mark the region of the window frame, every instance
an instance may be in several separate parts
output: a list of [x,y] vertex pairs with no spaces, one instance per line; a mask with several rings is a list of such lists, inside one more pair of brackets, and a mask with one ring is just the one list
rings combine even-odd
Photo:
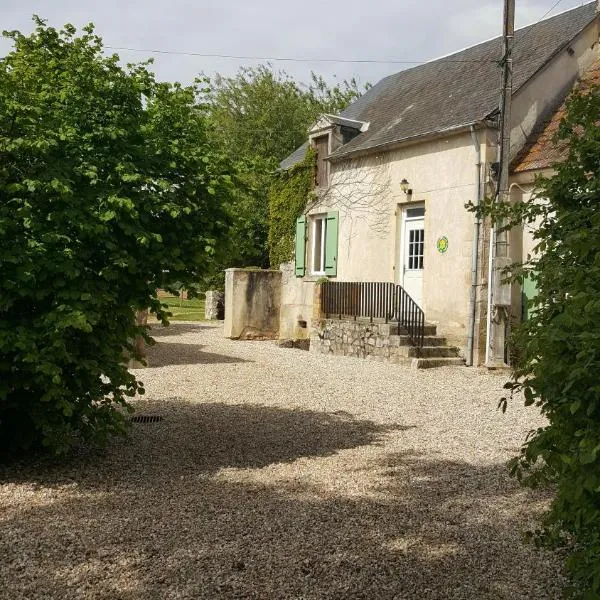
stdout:
[[[425,246],[427,227],[427,201],[417,201],[419,202],[401,203],[397,204],[397,215],[398,213],[396,240],[397,256],[397,262],[394,268],[395,274],[395,281],[400,285],[404,286],[404,279],[405,273],[410,270],[404,266],[408,264],[406,230],[407,223],[414,221],[423,220],[424,237],[423,242]],[[425,250],[423,256],[423,272],[424,274]],[[415,209],[419,211],[418,215],[413,212]],[[421,269],[413,269],[410,271],[420,271]]]
[[[327,213],[321,213],[310,216],[311,224],[310,230],[311,246],[310,274],[316,276],[326,276],[325,261],[326,245]],[[319,261],[320,270],[315,270],[315,259],[317,231],[317,221],[321,221],[320,244],[320,263]]]

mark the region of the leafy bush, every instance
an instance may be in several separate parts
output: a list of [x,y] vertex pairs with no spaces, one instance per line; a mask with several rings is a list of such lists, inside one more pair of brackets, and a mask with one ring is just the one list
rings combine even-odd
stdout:
[[537,253],[517,277],[527,275],[535,280],[538,290],[531,316],[516,332],[513,342],[519,347],[520,360],[507,387],[513,391],[523,391],[526,405],[537,405],[548,419],[548,425],[535,431],[523,447],[520,457],[514,462],[514,472],[531,485],[548,480],[555,482],[557,491],[539,540],[552,545],[566,545],[570,551],[567,566],[573,580],[571,593],[574,598],[600,599],[600,205],[600,97],[598,88],[586,94],[576,94],[570,99],[566,116],[560,126],[557,142],[569,146],[568,158],[556,167],[556,174],[550,179],[540,178],[537,182],[538,201],[497,207],[488,204],[485,211],[497,221],[505,218],[509,227],[523,223],[536,224]]
[[102,44],[89,25],[79,37],[71,25],[58,32],[36,17],[36,30],[29,36],[10,32],[15,47],[0,63],[0,444],[4,450],[25,449],[41,445],[57,453],[65,452],[79,437],[102,443],[109,435],[125,431],[127,399],[145,390],[125,366],[129,356],[139,359],[132,341],[138,335],[147,335],[145,326],[135,324],[135,312],[149,307],[164,322],[167,316],[154,291],[176,280],[187,286],[207,269],[226,226],[222,205],[230,189],[228,167],[209,143],[204,109],[197,103],[198,89],[156,82],[145,64],[119,67],[118,56],[104,57]]

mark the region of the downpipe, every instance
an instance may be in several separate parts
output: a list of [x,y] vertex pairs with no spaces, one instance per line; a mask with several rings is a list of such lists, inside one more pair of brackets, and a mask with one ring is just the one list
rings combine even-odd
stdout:
[[[478,279],[477,275],[478,271],[479,244],[481,221],[478,215],[475,215],[473,230],[472,252],[471,259],[471,285],[469,303],[469,314],[466,362],[467,366],[472,366],[474,362],[474,346],[477,291]],[[476,159],[475,163],[476,173],[476,180],[474,206],[478,207],[480,203],[482,187],[481,176],[481,148],[476,129],[474,125],[470,125],[470,131],[475,151]]]

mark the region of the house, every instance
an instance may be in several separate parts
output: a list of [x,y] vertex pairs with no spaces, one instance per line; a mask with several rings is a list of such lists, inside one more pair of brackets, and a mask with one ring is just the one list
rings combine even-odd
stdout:
[[[309,131],[307,143],[282,162],[281,169],[289,169],[304,157],[308,144],[317,150],[316,190],[298,221],[294,269],[284,268],[280,331],[281,337],[298,337],[298,322],[311,324],[314,282],[325,278],[334,282],[390,282],[400,286],[423,311],[426,321],[459,350],[469,365],[485,363],[489,324],[488,297],[490,224],[480,222],[464,206],[493,194],[496,185],[502,38],[497,38],[385,78],[339,115],[323,115]],[[511,194],[530,194],[534,172],[548,168],[555,156],[547,141],[557,111],[574,85],[599,59],[600,20],[595,1],[515,32],[510,156],[513,162]],[[531,234],[513,231],[509,240],[510,259],[518,262],[531,250]],[[521,318],[521,290],[513,285],[510,310],[513,321]]]
[[[541,175],[550,178],[554,172],[553,165],[561,162],[567,157],[568,149],[566,142],[555,143],[554,139],[558,131],[560,123],[566,114],[566,101],[560,107],[537,127],[513,162],[512,171],[511,202],[526,202],[531,201],[535,193],[534,186],[536,178]],[[600,86],[600,59],[596,59],[575,84],[574,88],[578,91],[585,93],[594,87]],[[519,250],[523,260],[534,254],[534,242],[531,228],[523,231],[522,246]],[[522,316],[527,317],[527,301],[535,295],[535,289],[530,281],[525,281],[521,295],[522,305]]]

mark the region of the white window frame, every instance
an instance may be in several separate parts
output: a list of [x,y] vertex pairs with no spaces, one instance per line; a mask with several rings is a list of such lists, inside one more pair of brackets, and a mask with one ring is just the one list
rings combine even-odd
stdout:
[[[327,218],[327,213],[322,213],[324,214],[311,215],[311,252],[310,273],[313,275],[325,275],[325,253]],[[320,261],[321,270],[315,270],[316,237],[317,221],[321,221],[321,244]]]

